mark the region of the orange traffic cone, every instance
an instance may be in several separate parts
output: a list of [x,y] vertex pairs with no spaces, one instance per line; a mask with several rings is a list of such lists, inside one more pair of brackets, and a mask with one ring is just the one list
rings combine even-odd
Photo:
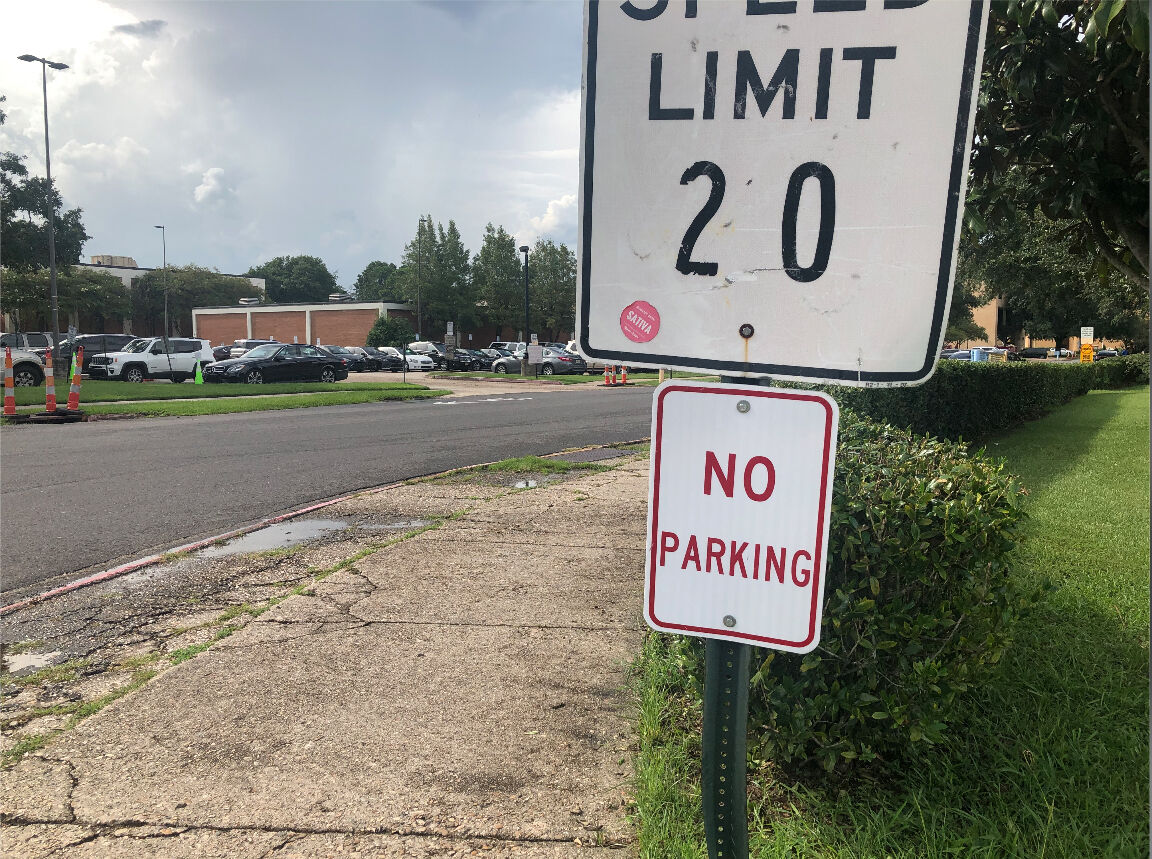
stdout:
[[79,400],[81,380],[81,372],[83,357],[83,348],[82,346],[77,349],[75,356],[73,368],[74,372],[71,382],[67,404],[68,411],[77,411],[79,408]]
[[14,417],[16,413],[14,393],[14,388],[13,365],[11,351],[11,347],[5,347],[3,413],[4,417]]
[[608,387],[611,384],[610,379],[609,371],[609,367],[605,364],[604,371],[604,375],[603,384]]
[[46,398],[46,412],[53,413],[57,410],[57,403],[55,393],[53,363],[53,350],[49,349],[46,353],[45,358],[45,376]]
[[621,367],[622,372],[621,385],[628,385],[627,376],[627,369],[626,365]]
[[611,380],[610,384],[613,386],[617,385],[617,370],[616,365],[611,365]]

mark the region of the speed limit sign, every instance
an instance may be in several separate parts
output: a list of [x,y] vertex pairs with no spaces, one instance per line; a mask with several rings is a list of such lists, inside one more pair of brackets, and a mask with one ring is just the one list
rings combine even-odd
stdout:
[[708,369],[726,374],[827,381],[853,385],[905,385],[923,382],[934,370],[947,318],[964,193],[986,6],[978,0],[629,0],[607,3],[589,0],[585,12],[579,259],[578,344],[586,356],[614,363]]

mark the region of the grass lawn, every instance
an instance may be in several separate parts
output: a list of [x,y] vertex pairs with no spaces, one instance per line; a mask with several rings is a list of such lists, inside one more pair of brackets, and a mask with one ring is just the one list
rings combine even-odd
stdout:
[[159,401],[115,404],[111,403],[91,405],[81,404],[81,409],[88,414],[128,414],[153,417],[164,416],[188,416],[272,410],[280,410],[401,400],[434,398],[448,394],[443,390],[418,389],[414,390],[388,390],[311,393],[297,396],[284,396],[208,399],[185,401]]
[[[80,398],[82,404],[101,402],[119,402],[133,400],[150,400],[260,396],[279,394],[419,389],[423,386],[391,382],[381,383],[345,381],[333,384],[313,383],[283,383],[259,385],[224,383],[196,385],[192,383],[174,384],[166,382],[147,382],[140,384],[99,380],[86,380],[81,384]],[[15,388],[16,406],[43,406],[45,399],[44,386]],[[58,403],[63,406],[67,400],[70,385],[57,382],[55,388]]]
[[[1017,626],[1016,639],[993,682],[969,694],[946,741],[900,772],[874,775],[849,784],[792,783],[774,775],[770,763],[750,761],[750,854],[757,857],[1148,857],[1149,711],[1149,391],[1093,391],[1048,417],[986,443],[1024,481],[1028,518],[1016,575],[1025,587],[1049,581],[1051,588],[1043,602]],[[641,748],[637,763],[637,806],[643,856],[704,856],[699,800],[699,700],[676,661],[679,645],[670,637],[650,634],[638,666]]]

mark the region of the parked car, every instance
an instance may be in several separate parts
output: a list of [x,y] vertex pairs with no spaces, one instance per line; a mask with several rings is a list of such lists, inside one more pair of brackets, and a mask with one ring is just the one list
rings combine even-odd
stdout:
[[948,352],[940,354],[942,359],[946,360],[971,361],[971,350],[952,350]]
[[458,347],[454,347],[449,356],[445,346],[444,357],[445,362],[444,366],[449,370],[466,371],[470,371],[476,368],[477,359],[470,350]]
[[[579,356],[562,349],[544,348],[542,354],[543,361],[539,368],[539,374],[547,376],[557,374],[581,374],[587,371],[586,362]],[[497,373],[519,373],[521,368],[522,356],[510,355],[493,361],[492,370]]]
[[405,361],[400,352],[390,347],[378,347],[365,346],[364,349],[365,353],[375,359],[378,365],[379,369],[392,372],[399,372],[404,369]]
[[[602,361],[585,359],[588,370],[595,372],[602,371],[605,367],[609,365]],[[571,340],[564,346],[565,350],[573,354],[579,354],[576,340]]]
[[512,353],[505,349],[497,348],[489,348],[485,349],[475,350],[482,362],[480,369],[490,371],[494,362],[501,358],[510,356]]
[[82,346],[84,351],[81,372],[86,374],[90,372],[90,368],[93,358],[97,355],[122,351],[127,345],[138,338],[133,335],[121,334],[104,334],[100,335],[80,335],[62,341],[60,347],[60,365],[66,368],[62,371],[54,368],[54,374],[67,371],[67,366],[71,364],[73,354]]
[[1056,358],[1069,358],[1078,357],[1079,353],[1070,349],[1062,348],[1053,348],[1048,350],[1049,356]]
[[568,374],[583,374],[587,369],[587,365],[583,358],[577,354],[569,352],[563,348],[546,347],[543,351],[543,363],[540,369],[541,375]]
[[274,340],[246,339],[236,340],[230,349],[230,357],[235,358],[243,356],[247,351],[258,346],[278,342]]
[[368,352],[364,347],[346,346],[346,350],[358,356],[363,360],[363,372],[378,371],[381,369],[381,363],[375,355]]
[[319,348],[345,361],[348,372],[366,372],[366,361],[364,357],[344,347],[332,345],[321,345]]
[[191,338],[137,338],[126,345],[122,351],[95,355],[89,368],[90,377],[141,383],[147,379],[168,379],[178,383],[194,377],[197,364],[203,367],[214,364],[210,341]]
[[348,378],[348,368],[344,358],[333,355],[321,348],[304,344],[267,343],[249,350],[241,357],[215,363],[206,368],[203,373],[205,382],[244,382],[250,384],[299,381],[317,381],[329,383]]
[[430,371],[435,368],[435,364],[432,358],[426,355],[405,348],[403,352],[393,347],[380,347],[380,351],[386,351],[396,355],[406,361],[409,370],[426,371]]
[[13,384],[17,387],[34,387],[43,383],[45,376],[43,362],[37,354],[29,350],[16,348],[12,348],[11,352],[13,364]]
[[0,334],[0,348],[7,347],[31,352],[42,358],[45,352],[50,348],[52,341],[52,335],[48,332],[18,332]]
[[1027,347],[1017,351],[1017,354],[1026,359],[1032,358],[1039,359],[1046,359],[1049,354],[1049,349],[1042,347]]
[[1094,356],[1094,360],[1100,360],[1111,357],[1117,357],[1119,353],[1117,350],[1109,349],[1102,349],[1097,351]]
[[428,341],[415,341],[408,344],[407,348],[413,352],[427,356],[432,360],[436,369],[440,369],[447,366],[447,356],[446,347],[441,343],[435,343]]

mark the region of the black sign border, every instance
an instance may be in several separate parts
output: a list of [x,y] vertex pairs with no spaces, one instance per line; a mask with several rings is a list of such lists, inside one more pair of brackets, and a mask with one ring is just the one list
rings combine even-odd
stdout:
[[969,121],[976,71],[976,60],[981,44],[984,0],[971,0],[963,73],[957,115],[935,301],[928,344],[923,365],[913,372],[871,372],[774,364],[765,364],[593,349],[589,343],[591,216],[595,143],[595,114],[597,83],[597,49],[599,0],[587,0],[587,22],[584,109],[584,159],[581,182],[580,339],[581,350],[590,357],[628,365],[646,364],[707,369],[730,373],[747,373],[823,381],[896,386],[922,384],[934,372],[941,342],[945,308],[948,302],[957,221],[970,132]]

